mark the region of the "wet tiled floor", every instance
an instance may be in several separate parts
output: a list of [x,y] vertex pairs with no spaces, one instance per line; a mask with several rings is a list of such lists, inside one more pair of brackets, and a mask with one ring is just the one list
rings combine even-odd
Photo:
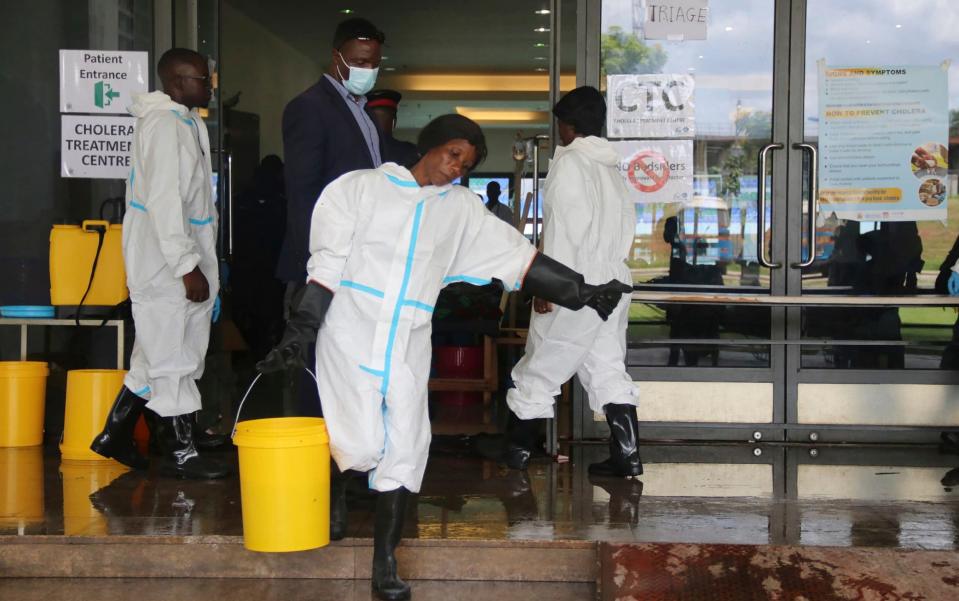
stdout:
[[[959,548],[959,491],[941,482],[959,462],[959,456],[943,455],[931,447],[821,447],[746,444],[646,445],[643,450],[647,473],[638,480],[590,479],[586,465],[603,457],[603,445],[574,445],[569,451],[570,462],[535,461],[527,474],[510,471],[483,457],[485,439],[439,438],[432,454],[423,488],[407,519],[405,536],[429,539],[524,540],[595,540],[617,542],[801,545],[953,550]],[[242,535],[242,524],[238,478],[205,482],[184,481],[131,472],[111,462],[62,462],[54,449],[38,448],[0,449],[0,534],[93,536],[108,535]],[[350,536],[371,537],[373,496],[365,490],[365,478],[356,478],[350,486]],[[226,451],[221,456],[235,462],[235,454]]]

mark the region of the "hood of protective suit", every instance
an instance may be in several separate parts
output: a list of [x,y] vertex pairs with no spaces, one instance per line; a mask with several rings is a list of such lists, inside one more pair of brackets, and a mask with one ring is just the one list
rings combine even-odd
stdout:
[[553,160],[557,159],[567,152],[574,152],[581,153],[590,159],[604,165],[614,166],[622,159],[609,141],[604,138],[593,136],[574,139],[569,145],[557,147]]
[[174,102],[168,95],[161,91],[155,91],[133,96],[133,103],[128,108],[128,112],[135,117],[141,118],[151,112],[163,110],[167,111],[172,110],[182,115],[186,115],[189,111],[184,105]]

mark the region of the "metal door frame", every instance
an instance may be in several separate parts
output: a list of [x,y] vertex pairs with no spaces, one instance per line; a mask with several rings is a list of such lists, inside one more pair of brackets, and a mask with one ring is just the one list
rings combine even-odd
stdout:
[[[161,55],[166,51],[176,46],[200,51],[199,29],[201,17],[199,0],[154,0],[153,59],[151,73],[151,78]],[[233,247],[232,199],[233,195],[230,152],[224,152],[224,112],[221,104],[216,112],[215,125],[211,134],[211,160],[214,172],[218,174],[217,190],[218,208],[220,214],[217,248],[221,262],[231,258]],[[215,57],[218,78],[222,78],[223,73],[221,56],[222,22],[222,0],[204,0],[204,9],[213,11],[215,23],[213,24],[216,34]],[[177,40],[177,24],[184,21],[186,40]],[[221,88],[217,87],[218,102],[222,102]]]
[[[787,344],[786,348],[785,385],[786,403],[786,440],[813,442],[874,442],[893,443],[916,442],[936,442],[942,427],[915,426],[835,425],[800,424],[798,416],[799,384],[810,383],[860,384],[924,384],[959,385],[959,373],[951,370],[938,371],[910,369],[892,370],[834,369],[801,369],[801,344]],[[791,0],[791,23],[789,109],[789,134],[784,152],[789,156],[788,178],[789,190],[786,206],[787,222],[786,226],[787,252],[783,259],[788,295],[802,295],[801,270],[790,266],[802,259],[803,182],[806,175],[803,165],[803,150],[794,148],[792,144],[804,142],[806,43],[806,21],[808,0]],[[787,308],[786,332],[788,341],[801,341],[801,306]]]
[[[641,425],[643,437],[656,439],[774,441],[785,439],[786,406],[786,351],[781,342],[786,334],[786,307],[770,307],[770,363],[768,368],[664,367],[631,367],[628,371],[634,380],[701,382],[728,382],[771,383],[773,387],[773,415],[770,423],[693,423],[659,422]],[[786,144],[789,127],[791,24],[793,17],[793,0],[773,0],[775,4],[773,28],[772,143]],[[602,3],[597,1],[579,0],[578,29],[577,84],[600,87],[600,51]],[[784,201],[788,190],[787,174],[788,152],[777,150],[770,154],[773,208],[770,227],[772,257],[784,257],[787,245],[787,218]],[[609,435],[605,422],[596,422],[588,405],[585,392],[577,380],[573,388],[573,440],[603,438]],[[786,274],[784,269],[771,269],[769,295],[783,295],[786,291]]]
[[[689,368],[659,367],[629,368],[630,375],[636,380],[703,382],[772,382],[774,394],[773,422],[764,424],[716,424],[659,422],[642,426],[644,437],[656,439],[718,440],[758,440],[757,433],[763,440],[873,442],[894,443],[935,441],[942,427],[799,424],[798,414],[799,383],[959,385],[959,371],[905,370],[801,369],[801,302],[796,306],[771,307],[771,368]],[[784,149],[772,152],[772,259],[783,264],[783,268],[770,270],[770,294],[801,297],[801,270],[790,266],[802,259],[803,184],[806,174],[803,165],[803,150],[791,146],[804,141],[804,119],[806,16],[808,0],[774,0],[773,121],[772,142],[782,144]],[[601,2],[580,1],[577,83],[598,86],[599,80]],[[594,421],[582,388],[577,381],[573,397],[573,438],[579,440],[608,436],[607,424]]]

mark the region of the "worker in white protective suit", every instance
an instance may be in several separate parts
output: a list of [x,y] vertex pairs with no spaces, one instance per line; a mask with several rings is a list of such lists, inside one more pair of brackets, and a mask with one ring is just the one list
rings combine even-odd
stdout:
[[615,281],[596,286],[586,285],[579,274],[540,253],[516,230],[488,212],[467,188],[449,185],[486,157],[485,139],[479,126],[461,115],[444,115],[423,128],[417,145],[422,157],[410,170],[392,163],[343,175],[324,189],[313,211],[307,283],[280,343],[257,367],[265,373],[303,364],[309,343],[316,341],[316,373],[335,466],[331,494],[331,539],[344,537],[346,516],[344,470],[369,471],[369,486],[379,492],[374,526],[373,589],[382,599],[408,599],[410,587],[397,577],[394,550],[400,539],[407,496],[419,491],[425,469],[431,435],[427,409],[427,384],[430,370],[432,312],[441,288],[454,281],[484,285],[498,278],[508,290],[522,289],[576,310],[588,305],[605,317],[630,287]]
[[[624,296],[607,321],[592,313],[555,309],[544,299],[535,299],[525,354],[511,373],[515,386],[506,393],[511,414],[505,463],[514,469],[526,469],[544,419],[554,417],[554,397],[560,393],[560,386],[576,374],[586,391],[592,411],[605,414],[611,430],[609,459],[590,466],[590,474],[629,477],[643,473],[638,449],[636,407],[640,395],[625,366],[629,296]],[[545,182],[543,252],[583,274],[587,283],[605,282],[611,279],[631,283],[631,273],[625,262],[633,245],[636,211],[623,178],[617,167],[621,158],[609,142],[600,136],[607,105],[598,90],[585,85],[568,93],[553,109],[562,145],[557,148]]]
[[210,332],[211,317],[219,287],[216,251],[217,217],[212,195],[210,145],[206,126],[195,109],[208,106],[212,91],[207,61],[193,50],[171,49],[158,62],[158,74],[164,90],[136,96],[129,112],[137,118],[132,149],[132,167],[126,187],[126,211],[123,226],[123,253],[135,327],[135,340],[128,372],[102,433],[93,440],[91,450],[137,469],[146,469],[148,461],[136,451],[132,435],[138,417],[147,409],[161,453],[160,474],[200,479],[224,477],[231,472],[224,464],[197,454],[195,412],[202,407],[196,380],[202,376]]

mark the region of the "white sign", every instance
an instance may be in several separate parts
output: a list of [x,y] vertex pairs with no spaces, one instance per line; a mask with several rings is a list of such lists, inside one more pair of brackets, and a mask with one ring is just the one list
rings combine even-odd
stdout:
[[646,5],[644,13],[644,38],[648,40],[669,40],[673,41],[694,40],[707,40],[708,0],[646,0]]
[[635,203],[645,204],[654,203],[689,203],[693,197],[693,140],[667,140],[661,141],[631,140],[611,142],[621,158],[618,167],[626,182]]
[[125,113],[132,102],[132,95],[147,92],[149,78],[148,53],[92,50],[60,50],[60,111],[70,113]]
[[61,115],[61,176],[66,177],[118,179],[125,179],[129,174],[131,166],[132,141],[135,121],[132,117],[67,115]]
[[694,96],[695,82],[693,76],[688,74],[658,74],[654,75],[608,75],[607,80],[607,131],[610,138],[682,138],[695,136],[695,109]]

